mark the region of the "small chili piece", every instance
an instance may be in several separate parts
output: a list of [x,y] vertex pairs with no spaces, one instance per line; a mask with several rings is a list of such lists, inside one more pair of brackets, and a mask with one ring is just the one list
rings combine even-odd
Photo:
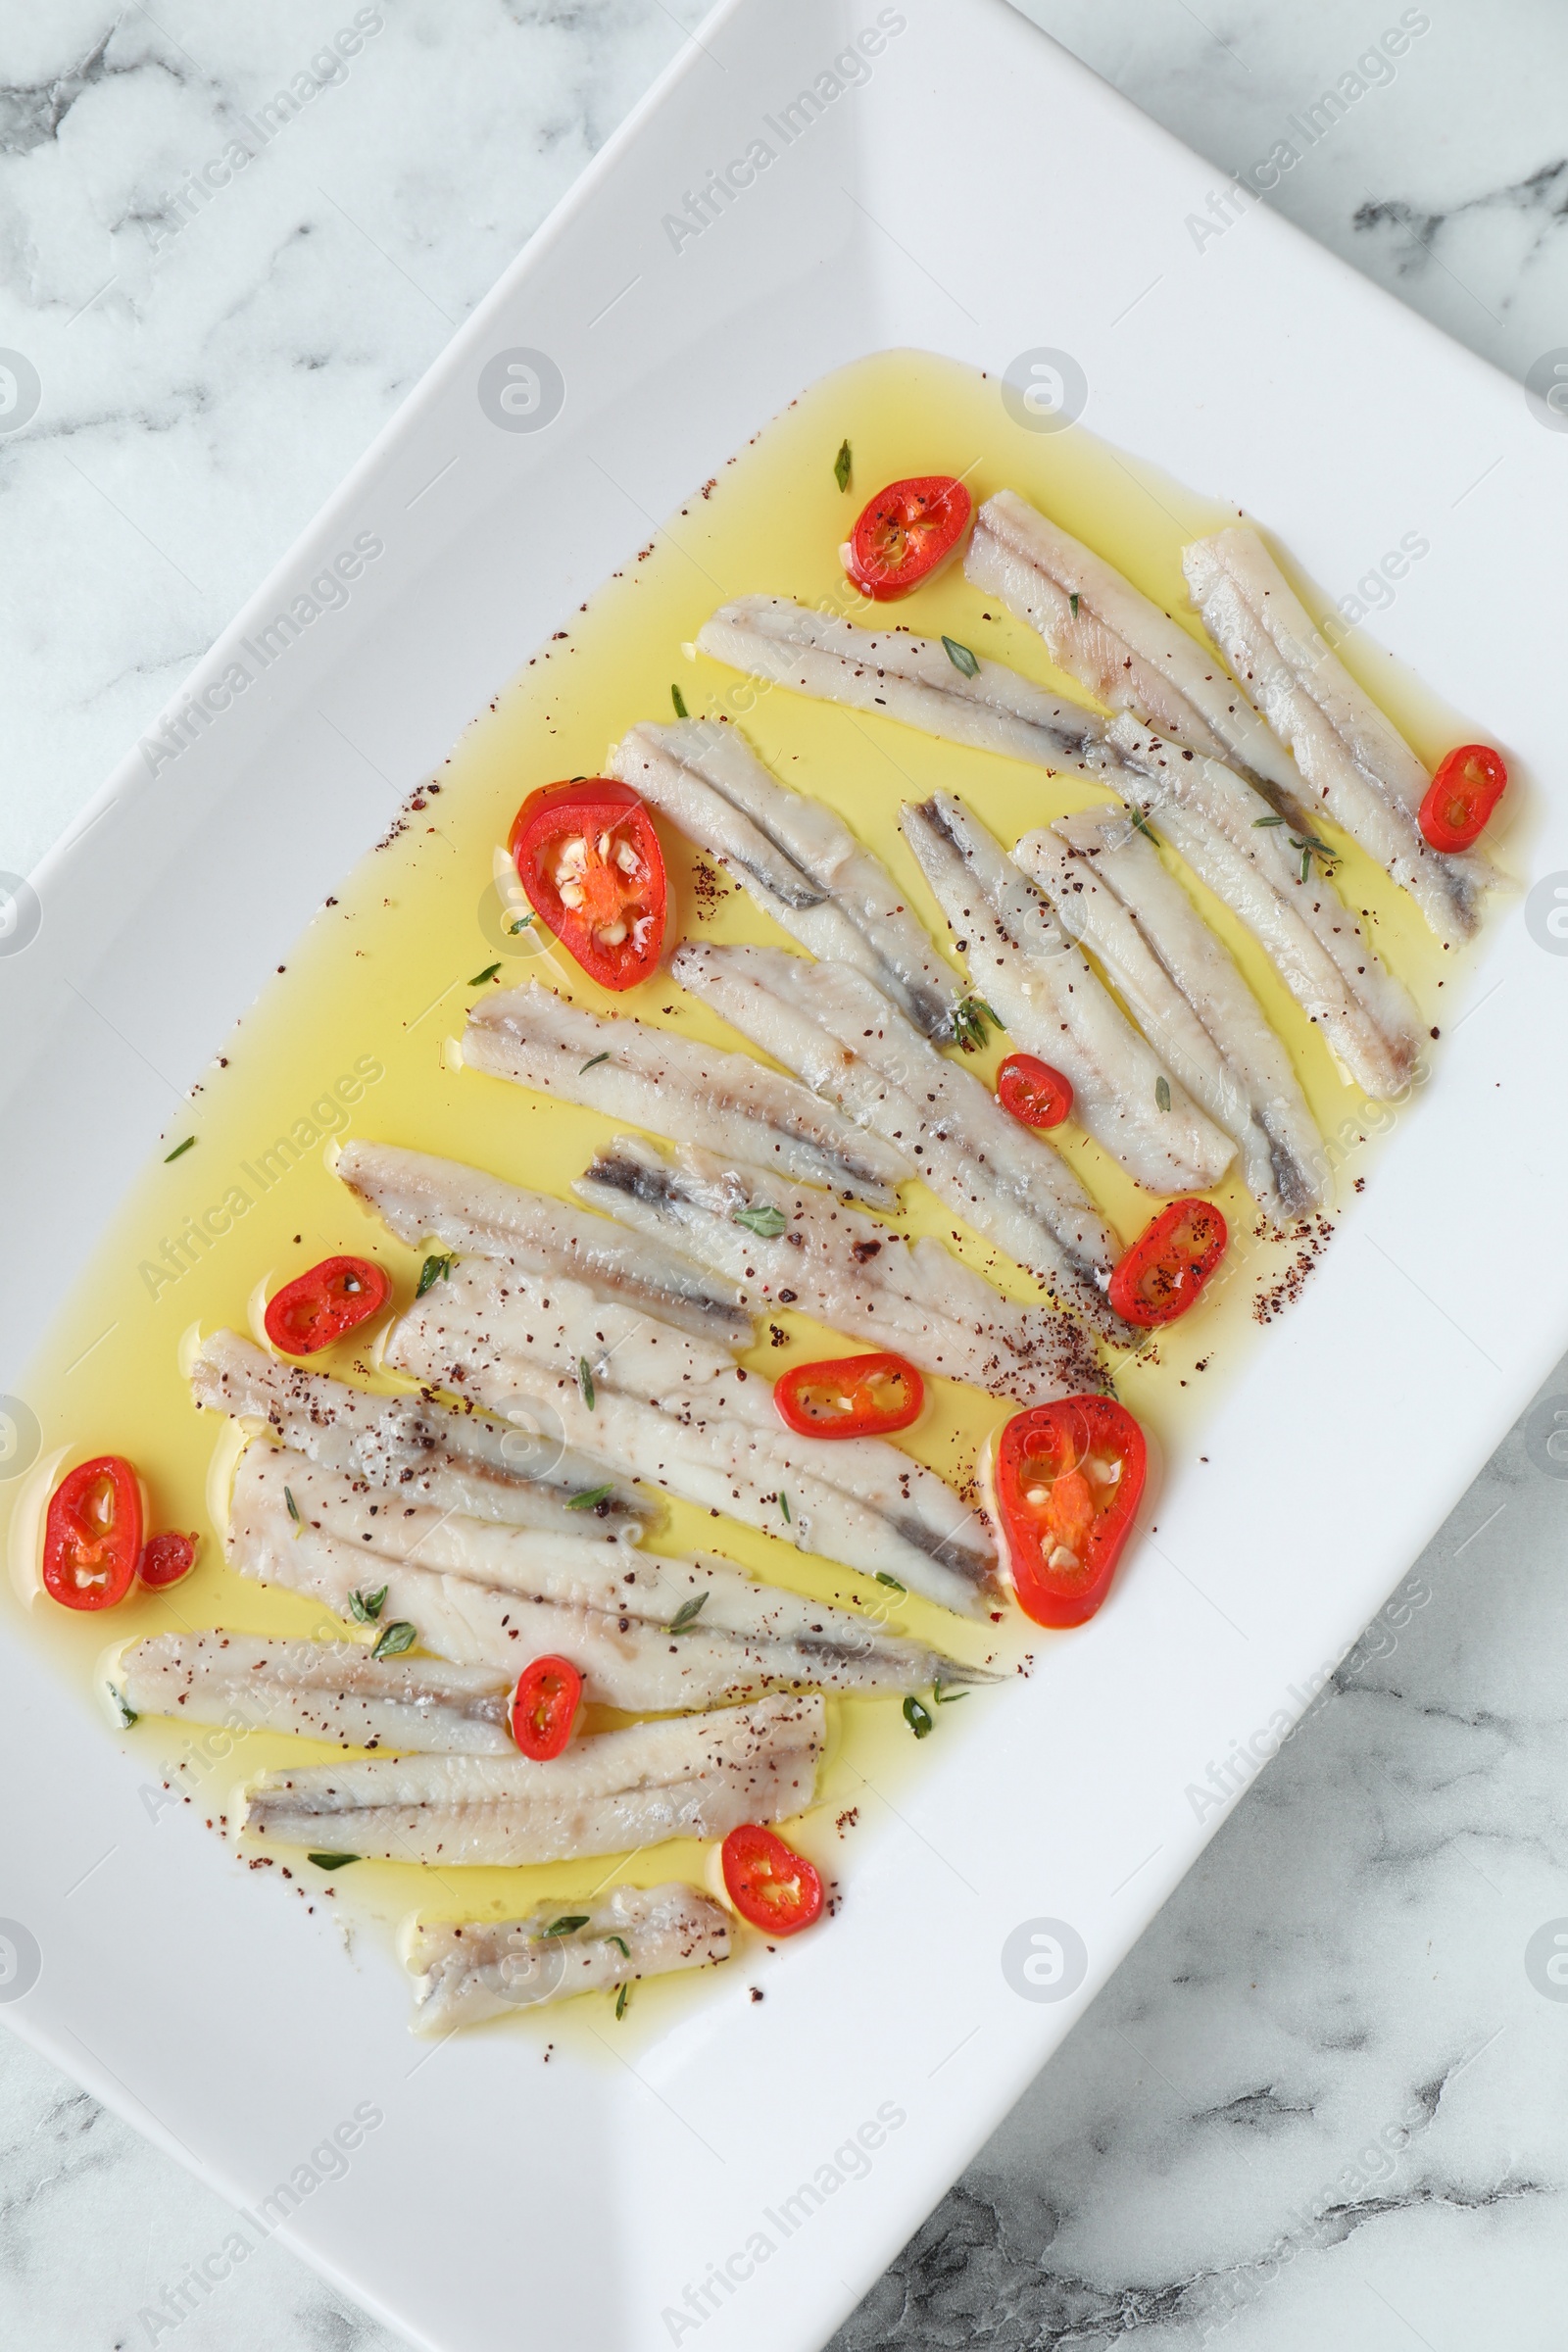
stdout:
[[794,1367],[779,1380],[774,1391],[775,1405],[786,1426],[798,1434],[834,1438],[885,1435],[907,1428],[919,1417],[924,1405],[924,1383],[916,1367],[896,1353],[882,1352],[851,1357],[815,1361]]
[[1030,1054],[1018,1053],[1007,1055],[1000,1066],[997,1081],[997,1097],[1004,1109],[1028,1128],[1041,1129],[1054,1128],[1066,1120],[1073,1104],[1073,1089],[1066,1075]]
[[1440,764],[1420,806],[1418,822],[1426,842],[1442,854],[1457,854],[1473,846],[1492,814],[1508,782],[1507,766],[1495,749],[1480,744],[1463,746],[1448,753]]
[[1222,1258],[1229,1235],[1221,1210],[1205,1200],[1174,1201],[1154,1218],[1117,1263],[1108,1285],[1109,1305],[1128,1323],[1143,1329],[1171,1323],[1191,1308]]
[[611,991],[627,990],[656,971],[662,951],[668,884],[662,854],[651,817],[635,791],[616,781],[593,778],[540,788],[524,802],[514,823],[508,845],[523,888],[536,912],[589,976]]
[[512,1702],[511,1731],[521,1753],[536,1761],[550,1761],[561,1755],[568,1743],[582,1696],[582,1676],[571,1663],[558,1656],[548,1655],[532,1660],[519,1677]]
[[343,1254],[326,1259],[285,1285],[269,1302],[264,1321],[268,1337],[281,1352],[301,1356],[318,1351],[378,1313],[390,1298],[392,1287],[388,1274],[372,1260]]
[[846,571],[858,587],[878,602],[904,597],[931,577],[956,554],[973,510],[969,492],[957,478],[942,476],[905,478],[886,486],[869,501],[857,519],[842,554]]
[[42,1569],[43,1588],[55,1601],[75,1610],[94,1611],[117,1605],[131,1590],[142,1545],[143,1510],[139,1483],[131,1465],[121,1456],[98,1456],[69,1472],[52,1494],[46,1513]]
[[197,1535],[171,1531],[154,1535],[142,1548],[137,1573],[142,1586],[152,1590],[165,1590],[182,1581],[194,1568],[198,1539]]
[[998,1441],[994,1485],[1016,1598],[1028,1617],[1043,1626],[1065,1629],[1086,1622],[1102,1604],[1147,1479],[1147,1447],[1140,1425],[1117,1400],[1085,1395],[1031,1408],[1006,1423]]
[[732,1903],[744,1919],[770,1936],[791,1936],[812,1925],[824,1907],[822,1884],[816,1868],[764,1826],[747,1823],[730,1832],[721,1845],[721,1866],[724,1883]]

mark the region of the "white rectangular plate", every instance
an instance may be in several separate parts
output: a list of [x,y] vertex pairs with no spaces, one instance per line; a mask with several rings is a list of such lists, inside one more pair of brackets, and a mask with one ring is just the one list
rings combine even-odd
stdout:
[[[830,2332],[977,2147],[1179,1879],[1219,1818],[1186,1793],[1241,1742],[1238,1788],[1459,1494],[1559,1351],[1568,1322],[1568,1257],[1537,1245],[1555,1230],[1566,1120],[1541,1063],[1568,996],[1568,960],[1536,945],[1517,906],[1494,931],[1473,1004],[1310,1286],[1208,1426],[1208,1466],[1175,1465],[1135,1578],[856,1847],[854,1903],[772,1978],[761,2013],[726,1984],[628,2069],[541,2063],[531,2036],[409,2045],[391,1965],[368,1953],[355,1970],[299,1905],[265,1898],[187,1817],[150,1821],[133,1771],[18,1639],[0,1650],[0,1744],[9,1795],[0,1911],[37,1938],[42,1972],[6,2016],[95,2091],[249,2208],[295,2176],[288,2240],[366,2304],[426,2346],[811,2347]],[[807,382],[869,349],[922,345],[996,371],[1039,346],[1069,352],[1087,375],[1092,429],[1266,520],[1313,577],[1346,589],[1412,529],[1432,546],[1377,623],[1388,647],[1460,708],[1483,712],[1532,795],[1536,871],[1568,867],[1568,802],[1555,782],[1568,595],[1558,546],[1565,442],[1533,419],[1519,391],[1258,209],[1215,239],[1192,234],[1214,176],[996,0],[733,0],[596,164],[191,682],[197,693],[359,532],[385,543],[351,590],[173,758],[132,756],[38,881],[42,927],[0,960],[0,1196],[8,1252],[0,1390],[20,1370],[163,1121],[324,894],[501,682],[684,494]],[[1065,2000],[1021,1999],[1000,1966],[1008,1934],[1034,1919],[1067,1921],[1088,1948],[1087,1976]],[[521,348],[550,356],[565,404],[544,430],[499,430],[477,395],[484,366]],[[695,236],[667,227],[710,172],[763,138],[775,159]],[[380,2116],[340,2169],[311,2152],[365,2108]],[[879,20],[886,37],[858,76],[833,62]]]

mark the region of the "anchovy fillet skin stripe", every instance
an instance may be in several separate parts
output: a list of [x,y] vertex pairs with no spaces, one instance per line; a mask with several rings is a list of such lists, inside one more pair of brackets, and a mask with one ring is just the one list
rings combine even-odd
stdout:
[[1283,825],[1267,825],[1258,817],[1259,798],[1226,766],[1176,747],[1122,717],[1108,731],[1121,767],[1106,777],[1135,811],[1152,820],[1194,871],[1253,931],[1291,992],[1358,1086],[1374,1100],[1396,1096],[1410,1079],[1420,1045],[1419,1017],[1405,990],[1379,960],[1349,910],[1313,860],[1297,857]]
[[686,1148],[669,1160],[644,1138],[621,1137],[596,1156],[574,1189],[586,1203],[641,1232],[662,1237],[715,1273],[736,1280],[753,1310],[792,1306],[851,1338],[903,1354],[920,1369],[1031,1404],[1098,1386],[1101,1375],[1076,1322],[1054,1308],[1014,1303],[929,1235],[913,1242],[843,1201]]
[[514,1185],[464,1164],[383,1144],[348,1142],[339,1152],[335,1173],[410,1247],[431,1237],[464,1253],[502,1259],[537,1276],[570,1276],[632,1310],[642,1310],[702,1339],[744,1349],[754,1339],[752,1323],[730,1286],[715,1286],[704,1270],[654,1242],[630,1238],[567,1203]]
[[1191,1094],[1238,1145],[1243,1181],[1277,1225],[1329,1203],[1328,1168],[1322,1141],[1286,1053],[1237,965],[1143,831],[1131,825],[1120,808],[1077,812],[1018,841],[1012,858],[1049,896],[1063,926],[1093,954],[1141,1026]]
[[[554,1903],[519,1921],[413,1922],[404,1932],[400,1950],[413,1984],[415,2003],[411,2032],[436,2034],[592,1991],[609,1991],[647,1978],[717,1965],[732,1954],[730,1921],[723,1907],[697,1886],[669,1882],[651,1889],[620,1886],[606,1897],[581,1904]],[[581,1925],[558,1932],[563,1917],[581,1920]]]
[[626,1015],[605,1020],[560,1000],[537,983],[483,999],[471,1009],[462,1046],[466,1064],[659,1134],[676,1125],[684,1141],[856,1197],[874,1206],[896,1206],[898,1184],[914,1172],[912,1161],[884,1139],[858,1129],[792,1078],[765,1068],[749,1055],[709,1047]]
[[1234,1156],[1234,1145],[1200,1108],[1153,1046],[1134,1028],[1063,928],[1050,903],[960,801],[941,792],[920,806],[905,805],[902,828],[965,954],[978,993],[995,1006],[1011,1042],[1062,1070],[1073,1088],[1074,1116],[1137,1183],[1161,1196],[1200,1191],[1220,1181]]
[[1414,898],[1435,933],[1449,947],[1463,943],[1477,928],[1482,898],[1500,878],[1482,854],[1444,855],[1434,850],[1419,829],[1418,812],[1430,779],[1420,760],[1325,641],[1255,530],[1234,526],[1185,548],[1183,562],[1193,602],[1277,736],[1291,749],[1310,804],[1322,808]]
[[936,736],[1056,770],[1094,773],[1093,754],[1103,733],[1103,720],[1068,698],[1056,696],[1003,664],[976,658],[976,673],[970,677],[956,666],[940,641],[916,637],[902,629],[870,631],[778,598],[754,595],[723,606],[697,635],[699,651],[799,693],[895,719]]
[[[227,1543],[229,1562],[240,1575],[300,1592],[350,1620],[353,1596],[386,1592],[375,1622],[413,1624],[422,1647],[466,1669],[504,1676],[509,1690],[523,1666],[539,1655],[562,1655],[579,1669],[588,1700],[638,1713],[703,1707],[778,1689],[814,1689],[863,1695],[988,1679],[984,1674],[853,1613],[748,1578],[726,1561],[677,1560],[603,1543],[576,1542],[479,1525],[454,1514],[404,1506],[258,1440],[246,1450],[236,1470]],[[668,1630],[685,1610],[688,1627],[674,1640]]]
[[674,1717],[579,1739],[559,1758],[543,1764],[524,1757],[433,1756],[379,1757],[265,1773],[247,1790],[244,1833],[270,1844],[316,1846],[370,1858],[457,1867],[505,1867],[622,1853],[680,1838],[720,1838],[744,1823],[781,1821],[809,1807],[825,1737],[824,1701],[813,1694],[765,1697],[749,1706]]
[[271,1356],[236,1333],[221,1329],[204,1341],[190,1373],[194,1402],[243,1421],[264,1422],[277,1442],[351,1479],[394,1492],[404,1500],[458,1511],[472,1519],[580,1538],[593,1533],[634,1537],[660,1518],[660,1505],[601,1460],[533,1433],[466,1411],[451,1411],[420,1396],[375,1395]]
[[133,1712],[236,1729],[280,1731],[346,1746],[408,1752],[510,1754],[515,1750],[508,1726],[510,1680],[491,1668],[402,1656],[378,1660],[357,1643],[265,1638],[218,1631],[192,1635],[163,1634],[126,1649],[116,1672],[120,1688]]
[[1167,738],[1226,763],[1288,813],[1298,814],[1303,783],[1288,755],[1215,656],[1113,567],[1014,492],[1004,489],[980,507],[965,563],[965,576],[981,591],[998,597],[1042,635],[1054,662],[1113,711],[1127,711]]
[[632,728],[612,757],[611,769],[718,862],[780,926],[820,958],[853,963],[884,990],[926,1036],[952,1042],[962,990],[879,858],[862,847],[826,804],[790,788],[771,775],[731,725],[688,719],[673,725],[643,724]]
[[1119,1251],[1114,1237],[1064,1161],[1047,1144],[1014,1121],[971,1073],[936,1051],[862,975],[770,950],[685,944],[673,958],[674,975],[742,1032],[848,1111],[908,1150],[926,1184],[943,1201],[1102,1329],[1120,1328],[1103,1303],[1103,1291]]

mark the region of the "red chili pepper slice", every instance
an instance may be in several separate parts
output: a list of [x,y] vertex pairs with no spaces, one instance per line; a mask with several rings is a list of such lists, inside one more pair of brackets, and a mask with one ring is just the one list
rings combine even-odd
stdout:
[[786,1372],[774,1388],[774,1402],[787,1427],[799,1434],[842,1438],[888,1434],[909,1427],[918,1417],[924,1406],[924,1384],[918,1369],[896,1353],[884,1352],[806,1363]]
[[101,1456],[80,1465],[65,1477],[51,1496],[46,1515],[42,1570],[44,1589],[58,1603],[76,1610],[99,1610],[118,1604],[131,1589],[142,1544],[143,1508],[139,1484],[132,1467],[121,1456]]
[[994,1485],[1016,1596],[1027,1616],[1046,1627],[1064,1628],[1084,1623],[1102,1604],[1146,1482],[1147,1450],[1142,1428],[1125,1408],[1109,1397],[1083,1396],[1031,1408],[1006,1423],[998,1441]]
[[562,1754],[569,1741],[582,1694],[582,1677],[576,1668],[563,1657],[548,1655],[533,1660],[520,1674],[512,1702],[511,1727],[514,1739],[523,1754],[536,1761],[550,1761]]
[[1204,1200],[1178,1200],[1159,1213],[1119,1260],[1109,1279],[1109,1304],[1126,1322],[1145,1329],[1168,1323],[1189,1311],[1221,1259],[1228,1241],[1227,1223],[1218,1208]]
[[1453,854],[1469,849],[1482,832],[1508,782],[1508,770],[1499,753],[1486,745],[1466,745],[1449,752],[1439,766],[1419,808],[1419,826],[1428,844],[1441,853]]
[[878,602],[905,596],[928,579],[955,554],[970,518],[972,503],[966,487],[953,476],[907,478],[888,485],[871,499],[855,521],[844,555],[846,570],[854,583]]
[[662,949],[668,886],[662,850],[651,817],[633,789],[614,781],[594,778],[542,788],[525,800],[513,825],[509,847],[524,890],[536,912],[592,979],[613,992],[628,989],[656,971]]
[[379,1312],[391,1297],[391,1279],[375,1261],[343,1254],[326,1259],[285,1285],[269,1302],[264,1321],[268,1337],[284,1354],[305,1355],[317,1352]]
[[1069,1115],[1073,1101],[1073,1088],[1065,1075],[1033,1054],[1018,1053],[1007,1055],[998,1070],[997,1097],[1003,1107],[1025,1126],[1032,1128],[1053,1128],[1062,1123]]
[[724,1839],[721,1850],[722,1877],[731,1900],[744,1919],[770,1936],[788,1936],[808,1927],[819,1917],[824,1902],[820,1877],[814,1866],[762,1825],[749,1824],[735,1828]]
[[164,1590],[183,1580],[194,1568],[198,1539],[197,1535],[170,1531],[157,1534],[148,1541],[142,1549],[137,1574],[143,1586],[153,1590]]

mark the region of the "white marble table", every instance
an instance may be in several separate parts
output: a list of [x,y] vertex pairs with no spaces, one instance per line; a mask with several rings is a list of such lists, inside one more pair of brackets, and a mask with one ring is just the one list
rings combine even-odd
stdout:
[[[1187,2347],[1222,2333],[1237,2352],[1487,2347],[1558,2352],[1565,2341],[1568,2006],[1530,1938],[1568,1911],[1568,1804],[1562,1799],[1568,1612],[1559,1591],[1568,1492],[1541,1439],[1517,1430],[1064,2048],[842,2334],[842,2346]],[[24,872],[62,832],[254,581],[270,566],[702,12],[693,1],[380,0],[362,50],[232,183],[183,221],[172,201],[189,173],[225,149],[225,117],[292,81],[356,11],[342,0],[158,0],[156,15],[109,0],[0,0],[0,344],[31,358],[44,390],[36,427],[1,442],[0,868]],[[1300,224],[1515,375],[1568,336],[1568,18],[1557,0],[1453,0],[1407,12],[1392,1],[1026,0],[1026,12],[1214,163],[1216,189],[1290,145],[1270,198]],[[0,2340],[24,2352],[125,2352],[175,2333],[170,2288],[224,2231],[222,2206],[12,2038],[0,2034]],[[178,2322],[179,2352],[381,2352],[392,2340],[272,2245]],[[1391,79],[1357,73],[1357,60],[1399,20],[1424,19]],[[1308,112],[1348,74],[1365,84],[1325,130]]]

